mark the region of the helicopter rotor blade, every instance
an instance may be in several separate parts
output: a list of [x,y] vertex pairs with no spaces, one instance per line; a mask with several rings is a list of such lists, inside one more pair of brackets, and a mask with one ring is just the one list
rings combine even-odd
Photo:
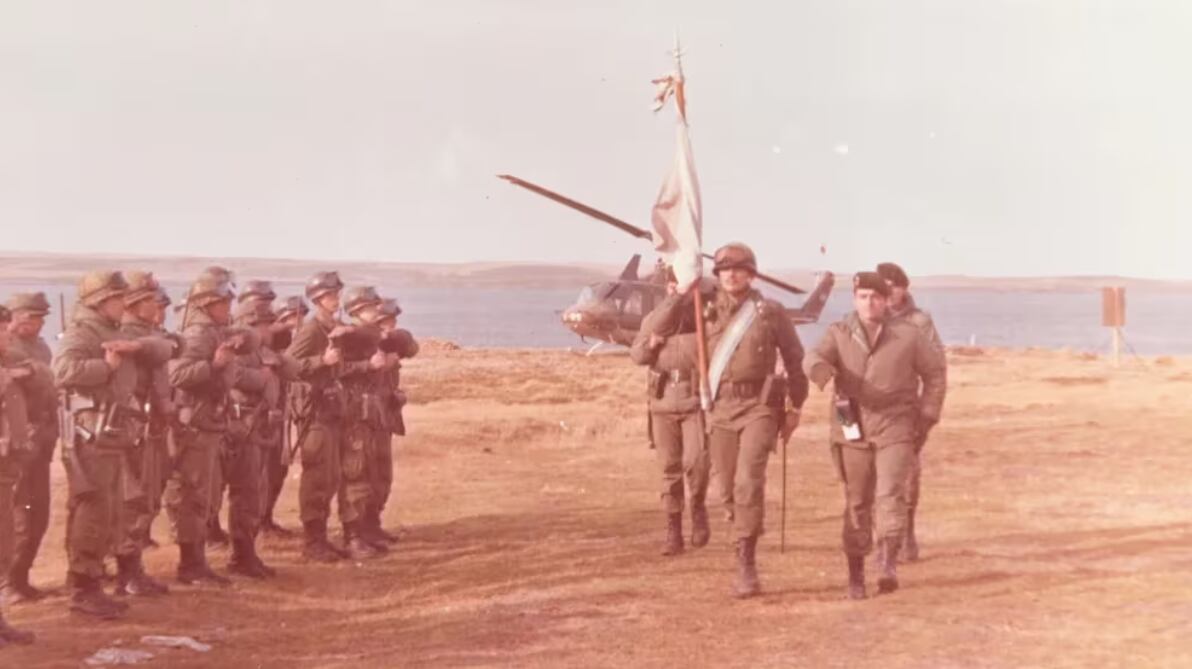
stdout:
[[496,175],[501,179],[536,193],[615,227],[635,237],[643,239],[652,239],[651,233],[601,211],[532,183],[511,175]]
[[[642,239],[652,240],[653,236],[650,232],[584,204],[538,185],[508,174],[499,174],[498,178],[557,202],[582,213],[613,226],[635,237]],[[776,287],[795,294],[802,294],[806,291],[774,277],[758,272],[757,278]],[[704,253],[702,257],[714,260],[712,255]]]

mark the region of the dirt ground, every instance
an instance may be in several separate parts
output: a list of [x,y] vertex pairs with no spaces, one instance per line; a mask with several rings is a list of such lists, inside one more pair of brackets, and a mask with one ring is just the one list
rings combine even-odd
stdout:
[[[927,447],[920,523],[923,561],[903,567],[901,591],[862,602],[844,601],[844,560],[839,548],[842,496],[826,449],[826,396],[813,390],[806,417],[789,450],[787,551],[779,554],[780,458],[770,461],[767,533],[758,552],[765,595],[747,602],[729,598],[734,559],[720,512],[711,546],[670,559],[658,556],[662,531],[653,454],[646,448],[642,372],[620,354],[587,358],[563,351],[433,351],[409,364],[412,436],[397,442],[397,497],[386,518],[407,535],[391,556],[367,564],[315,565],[302,562],[299,541],[265,542],[263,554],[282,574],[266,584],[238,580],[232,589],[183,589],[160,601],[137,601],[125,621],[101,623],[70,617],[64,596],[10,610],[11,621],[38,633],[36,646],[0,649],[3,667],[74,667],[103,646],[139,647],[142,634],[192,635],[215,646],[210,653],[160,649],[148,666],[195,667],[527,666],[827,666],[934,667],[1192,666],[1192,465],[1187,434],[1192,434],[1192,359],[1129,361],[1116,371],[1106,361],[1068,352],[963,350],[950,355],[950,392],[943,421]],[[63,482],[57,466],[53,523],[34,575],[40,585],[63,584]],[[151,574],[171,578],[176,550],[167,545],[146,555]],[[281,505],[281,520],[295,527],[297,479],[291,479]],[[228,555],[216,551],[210,560],[221,569]],[[154,534],[164,540],[168,528],[160,519]]]

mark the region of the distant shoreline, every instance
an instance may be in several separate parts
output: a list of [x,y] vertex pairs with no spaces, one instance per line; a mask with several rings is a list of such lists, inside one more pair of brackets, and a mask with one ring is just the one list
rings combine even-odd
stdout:
[[[358,261],[325,262],[314,260],[211,257],[114,255],[108,254],[86,255],[35,253],[0,251],[0,287],[6,282],[74,283],[86,271],[103,268],[134,268],[152,271],[164,282],[187,282],[206,266],[221,265],[231,268],[240,279],[262,278],[280,282],[302,283],[317,269],[338,269],[346,282],[427,288],[575,288],[597,282],[613,280],[619,275],[622,266],[595,263],[474,262],[470,263],[413,263]],[[1192,293],[1192,280],[1157,280],[1110,276],[1010,277],[975,277],[955,275],[912,276],[912,288],[960,290],[990,290],[1006,292],[1067,292],[1094,291],[1106,286],[1123,286],[1133,291]],[[811,287],[816,273],[810,270],[779,270],[772,273],[796,285]],[[848,276],[852,271],[835,271],[838,276]]]

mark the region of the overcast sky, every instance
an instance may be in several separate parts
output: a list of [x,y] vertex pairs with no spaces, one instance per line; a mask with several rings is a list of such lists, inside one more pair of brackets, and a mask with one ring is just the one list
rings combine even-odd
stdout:
[[500,171],[537,181],[643,226],[673,151],[673,113],[650,113],[651,79],[668,71],[675,27],[684,41],[692,140],[703,189],[706,246],[740,238],[756,246],[765,267],[854,269],[892,258],[916,274],[1111,274],[1192,279],[1192,79],[1192,4],[1183,0],[771,2],[605,0],[599,9],[570,9],[570,2],[541,0],[163,2],[7,0],[0,9],[0,249],[449,262],[496,260],[619,262],[642,245],[635,240],[493,178]]

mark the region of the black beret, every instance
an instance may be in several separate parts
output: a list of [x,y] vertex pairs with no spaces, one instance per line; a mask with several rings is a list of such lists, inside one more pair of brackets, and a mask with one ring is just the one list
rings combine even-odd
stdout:
[[904,270],[898,264],[888,262],[886,263],[881,263],[876,267],[877,272],[883,280],[888,281],[893,285],[905,288],[909,288],[909,279]]
[[854,291],[861,289],[870,289],[885,297],[889,297],[889,288],[882,276],[875,272],[860,272],[854,275],[853,282]]

